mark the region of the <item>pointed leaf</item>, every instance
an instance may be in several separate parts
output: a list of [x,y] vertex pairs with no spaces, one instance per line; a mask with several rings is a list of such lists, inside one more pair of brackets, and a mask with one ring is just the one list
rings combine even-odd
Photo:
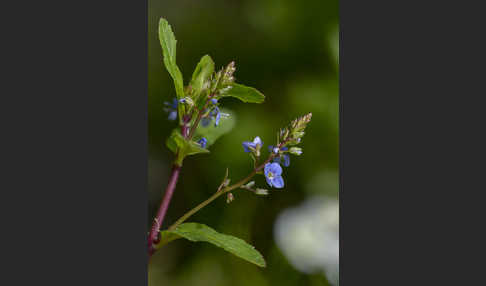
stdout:
[[214,71],[214,63],[209,55],[204,55],[201,59],[195,69],[191,80],[190,85],[192,89],[193,95],[194,98],[198,98],[200,94],[204,87],[204,83],[207,82]]
[[265,96],[260,92],[254,88],[245,86],[240,84],[239,84],[234,83],[230,85],[233,87],[223,94],[221,95],[224,97],[232,97],[237,98],[242,101],[248,103],[260,103],[264,102]]
[[[173,79],[177,97],[178,99],[182,99],[184,96],[183,82],[183,78],[181,73],[176,63],[176,44],[177,42],[171,27],[165,19],[161,18],[159,22],[159,38],[163,53],[163,60],[166,68],[169,73]],[[180,121],[185,110],[184,105],[180,104],[178,106],[179,115]]]
[[[195,223],[185,223],[180,225],[175,229],[170,231],[168,230],[160,232],[162,237],[158,247],[171,241],[181,237],[191,241],[197,242],[201,241],[208,242],[229,252],[245,260],[261,267],[265,267],[266,263],[262,255],[252,246],[241,239],[236,237],[219,233],[213,229],[203,224]],[[175,233],[178,237],[174,236]]]

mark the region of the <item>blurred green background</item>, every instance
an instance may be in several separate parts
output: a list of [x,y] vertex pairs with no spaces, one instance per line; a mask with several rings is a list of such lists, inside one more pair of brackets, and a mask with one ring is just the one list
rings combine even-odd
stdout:
[[[264,150],[275,141],[277,131],[298,116],[312,111],[313,117],[302,143],[304,153],[300,157],[292,156],[290,167],[284,169],[285,190],[271,192],[270,196],[262,197],[241,190],[234,192],[235,201],[228,205],[222,197],[188,220],[206,224],[220,232],[240,237],[256,247],[267,260],[267,268],[259,268],[207,243],[194,243],[184,240],[174,241],[154,254],[149,269],[149,285],[201,285],[262,285],[337,285],[338,265],[338,114],[338,47],[339,37],[338,0],[312,0],[306,1],[284,0],[205,1],[189,0],[169,1],[149,0],[148,44],[149,88],[148,100],[149,142],[149,226],[160,202],[168,177],[173,156],[165,146],[165,140],[177,123],[168,120],[162,102],[171,100],[175,96],[173,84],[162,62],[162,55],[157,33],[159,18],[164,17],[169,21],[177,39],[177,62],[186,84],[200,58],[206,53],[212,57],[218,69],[234,60],[237,68],[235,75],[237,83],[255,87],[266,95],[264,104],[245,104],[230,98],[221,100],[222,105],[236,113],[236,127],[210,147],[211,154],[187,157],[163,227],[173,222],[185,212],[214,193],[228,166],[231,180],[240,180],[251,171],[252,162],[240,144],[259,135],[265,143]],[[263,176],[256,179],[258,186],[267,187]]]

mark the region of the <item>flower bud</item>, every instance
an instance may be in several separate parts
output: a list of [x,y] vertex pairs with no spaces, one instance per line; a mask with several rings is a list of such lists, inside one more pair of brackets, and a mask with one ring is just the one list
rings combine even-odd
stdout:
[[254,186],[255,184],[255,182],[253,181],[251,181],[245,185],[246,188],[250,188]]
[[266,189],[257,188],[255,192],[255,194],[260,195],[268,195],[268,190]]
[[227,196],[226,203],[228,203],[228,204],[232,202],[234,199],[234,197],[232,193],[228,193]]
[[296,155],[301,155],[302,153],[302,148],[298,147],[291,147],[289,151],[291,154]]
[[230,183],[231,180],[228,178],[226,179],[225,179],[222,185],[223,187],[227,187]]

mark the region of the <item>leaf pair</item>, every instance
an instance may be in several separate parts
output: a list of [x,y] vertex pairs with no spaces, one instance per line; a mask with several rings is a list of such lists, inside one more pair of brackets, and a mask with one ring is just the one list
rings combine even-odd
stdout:
[[178,226],[176,229],[172,230],[161,231],[161,240],[157,247],[162,246],[176,239],[183,238],[195,242],[203,241],[204,242],[208,242],[229,252],[249,262],[261,267],[265,267],[266,263],[262,255],[252,246],[243,240],[236,237],[219,233],[213,229],[203,224],[195,223],[185,223]]

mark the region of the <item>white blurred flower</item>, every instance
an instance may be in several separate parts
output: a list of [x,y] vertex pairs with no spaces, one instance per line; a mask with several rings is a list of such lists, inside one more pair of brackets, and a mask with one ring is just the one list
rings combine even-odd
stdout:
[[338,200],[322,196],[316,196],[308,199],[303,203],[297,207],[284,210],[277,219],[274,229],[274,235],[277,244],[284,254],[295,268],[302,272],[309,273],[314,273],[323,271],[330,282],[335,285],[338,285],[339,269],[339,205]]

